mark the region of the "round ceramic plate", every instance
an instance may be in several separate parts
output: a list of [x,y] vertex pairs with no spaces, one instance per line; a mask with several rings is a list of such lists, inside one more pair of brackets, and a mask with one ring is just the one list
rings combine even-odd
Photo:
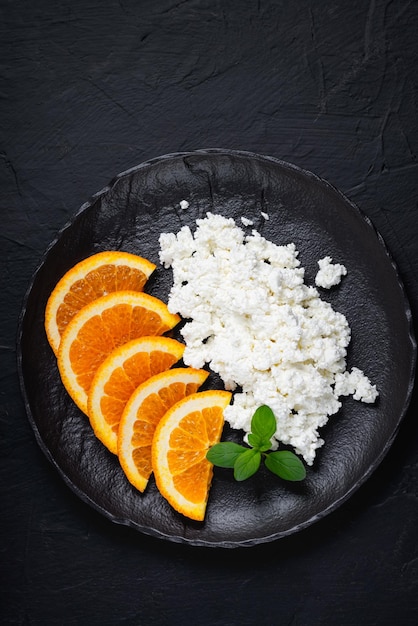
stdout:
[[[206,546],[249,546],[281,538],[304,528],[335,509],[361,485],[381,461],[392,442],[409,403],[413,382],[416,349],[411,326],[411,315],[397,271],[381,239],[367,218],[336,189],[314,175],[279,160],[250,153],[216,149],[174,154],[153,159],[117,176],[109,185],[85,204],[49,247],[27,293],[19,328],[19,372],[28,415],[40,445],[68,485],[83,499],[113,521],[168,540]],[[159,236],[161,232],[176,232],[184,225],[195,226],[196,219],[205,216],[208,211],[232,217],[241,225],[241,216],[252,219],[254,228],[276,244],[296,243],[307,284],[314,284],[318,260],[327,255],[347,267],[348,273],[339,286],[320,295],[346,316],[353,332],[347,367],[358,366],[377,386],[381,396],[373,406],[345,398],[341,409],[320,432],[325,441],[303,483],[289,484],[263,470],[242,484],[234,481],[231,470],[215,469],[205,522],[193,522],[176,513],[158,492],[152,478],[144,495],[136,491],[127,481],[116,458],[94,436],[87,419],[70,399],[60,381],[55,358],[43,331],[46,300],[60,277],[79,260],[99,251],[114,249],[139,254],[158,264]],[[166,301],[172,282],[172,272],[159,266],[146,286],[146,291]],[[219,381],[210,375],[208,386],[219,386]],[[180,201],[187,200],[189,209],[180,208]]]

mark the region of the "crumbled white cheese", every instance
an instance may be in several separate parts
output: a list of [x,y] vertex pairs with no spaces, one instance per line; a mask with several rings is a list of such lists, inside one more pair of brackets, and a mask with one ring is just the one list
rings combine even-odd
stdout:
[[186,200],[181,200],[179,204],[181,209],[186,210],[189,206],[189,202]]
[[269,215],[265,212],[261,212],[261,215],[266,221],[269,220]]
[[316,286],[328,289],[340,283],[342,276],[347,275],[347,270],[344,265],[336,263],[332,263],[332,257],[327,256],[318,261],[319,269],[315,279]]
[[372,403],[376,400],[378,393],[375,385],[372,385],[369,379],[360,369],[353,367],[351,372],[346,371],[342,373],[337,374],[335,378],[335,394],[339,396],[345,396],[352,395],[355,400],[359,400],[365,403]]
[[265,239],[255,230],[248,236],[232,219],[208,213],[206,218],[197,220],[194,235],[187,225],[177,233],[161,233],[160,238],[160,259],[163,265],[173,269],[173,284],[168,301],[168,309],[187,320],[181,332],[186,344],[183,359],[188,366],[200,368],[206,364],[221,377],[227,389],[236,390],[233,402],[225,411],[225,418],[231,427],[249,432],[252,415],[259,405],[268,404],[277,418],[277,429],[271,444],[274,450],[280,442],[293,446],[310,466],[313,462],[318,448],[324,444],[318,431],[341,406],[339,395],[353,394],[356,399],[372,402],[378,393],[360,370],[353,369],[350,375],[346,374],[346,357],[350,336],[350,328],[345,317],[320,298],[317,289],[304,283],[304,275],[294,243],[280,246]]
[[252,226],[254,223],[251,219],[247,218],[244,216],[242,216],[241,219],[242,224],[245,226]]

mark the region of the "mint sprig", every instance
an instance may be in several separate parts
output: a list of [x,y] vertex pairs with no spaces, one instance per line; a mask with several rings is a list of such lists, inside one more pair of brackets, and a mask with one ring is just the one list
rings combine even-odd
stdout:
[[211,447],[205,457],[215,466],[234,469],[234,478],[238,481],[246,480],[257,472],[264,457],[265,467],[281,478],[288,481],[302,481],[306,476],[306,470],[299,457],[289,450],[269,452],[271,445],[271,440],[276,430],[276,419],[272,410],[266,405],[261,405],[254,413],[251,423],[251,431],[248,436],[249,447],[232,442],[220,442]]

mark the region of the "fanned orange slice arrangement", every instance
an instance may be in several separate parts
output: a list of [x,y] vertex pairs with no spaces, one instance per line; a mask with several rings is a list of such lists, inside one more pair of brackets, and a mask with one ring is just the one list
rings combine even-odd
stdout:
[[208,371],[189,368],[177,368],[165,371],[150,378],[138,387],[131,396],[126,406],[120,421],[118,441],[118,454],[121,465],[128,479],[139,491],[143,492],[147,486],[152,470],[151,448],[155,430],[158,424],[169,408],[185,397],[196,392],[208,377]]
[[102,296],[115,291],[129,290],[134,291],[142,291],[146,282],[156,267],[153,263],[139,256],[130,253],[118,251],[105,251],[93,255],[81,261],[69,270],[59,281],[48,299],[45,318],[45,328],[49,342],[55,354],[57,354],[63,331],[69,322],[80,309],[90,302]]
[[58,365],[62,381],[70,396],[83,412],[88,413],[88,394],[95,374],[98,368],[114,349],[135,338],[151,335],[160,335],[172,328],[180,321],[179,316],[169,312],[167,307],[161,300],[142,292],[118,291],[94,300],[81,309],[68,324],[62,336],[58,353]]
[[126,404],[136,389],[140,385],[155,375],[168,369],[182,357],[185,346],[173,338],[157,336],[140,337],[122,345],[112,351],[99,367],[93,379],[88,395],[87,413],[95,434],[110,451],[117,455],[119,423]]
[[73,401],[88,417],[97,438],[112,452],[117,455],[126,477],[140,492],[144,491],[153,472],[158,490],[175,510],[194,520],[204,519],[214,466],[205,458],[208,448],[220,440],[224,422],[223,413],[233,394],[226,391],[198,391],[209,375],[207,371],[184,367],[171,368],[182,358],[185,346],[176,340],[162,335],[179,324],[180,316],[171,313],[164,302],[142,291],[146,282],[156,266],[146,259],[124,252],[110,251],[96,254],[75,265],[57,284],[48,301],[45,313],[45,328],[48,340],[56,356],[61,380]]
[[199,521],[204,520],[213,471],[213,465],[205,458],[209,447],[219,442],[224,424],[223,411],[230,402],[232,393],[221,390],[210,390],[195,393],[181,400],[168,410],[158,424],[154,434],[152,446],[152,465],[157,486],[160,492],[175,510],[192,519]]

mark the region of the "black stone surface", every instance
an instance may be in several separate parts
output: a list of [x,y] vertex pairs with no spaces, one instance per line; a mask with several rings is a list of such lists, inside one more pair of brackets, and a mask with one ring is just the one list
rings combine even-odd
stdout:
[[[418,4],[406,0],[351,2],[195,0],[47,2],[1,2],[0,38],[2,51],[0,208],[1,212],[1,312],[0,469],[1,501],[0,622],[6,624],[217,624],[222,625],[249,624],[416,624],[418,620],[417,517],[418,434],[416,393],[391,449],[371,477],[338,509],[302,532],[262,545],[231,550],[174,544],[113,523],[75,495],[41,451],[27,417],[18,379],[16,341],[18,320],[27,290],[48,246],[85,201],[106,185],[115,174],[165,153],[221,147],[270,155],[316,173],[337,187],[374,222],[398,267],[416,320],[418,312],[418,207],[417,120]],[[395,327],[392,344],[400,345]]]

